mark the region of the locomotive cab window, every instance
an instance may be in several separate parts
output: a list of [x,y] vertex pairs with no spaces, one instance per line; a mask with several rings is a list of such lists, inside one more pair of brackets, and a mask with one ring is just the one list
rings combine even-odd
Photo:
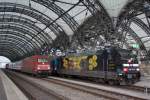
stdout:
[[38,62],[43,62],[41,63],[45,62],[48,62],[48,59],[44,58],[40,58],[39,57]]
[[133,54],[131,50],[121,50],[123,51],[119,51],[121,55],[121,60],[122,58],[123,63],[127,63],[129,59],[132,59],[132,63],[138,63],[137,56],[138,55]]

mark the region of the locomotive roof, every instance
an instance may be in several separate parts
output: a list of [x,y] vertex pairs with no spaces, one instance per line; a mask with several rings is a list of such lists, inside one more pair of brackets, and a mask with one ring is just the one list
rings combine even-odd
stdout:
[[46,55],[32,55],[34,56],[30,56],[33,57],[37,58],[40,57],[49,57]]

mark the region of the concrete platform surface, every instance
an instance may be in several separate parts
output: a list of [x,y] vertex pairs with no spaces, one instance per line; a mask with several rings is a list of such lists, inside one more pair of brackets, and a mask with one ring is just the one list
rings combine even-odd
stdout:
[[134,84],[137,86],[147,87],[150,88],[150,76],[145,76],[140,78],[142,79],[138,82]]
[[0,70],[0,78],[4,88],[4,91],[3,92],[5,91],[5,93],[3,93],[0,92],[0,93],[4,95],[5,94],[6,94],[6,96],[7,100],[28,100],[28,99],[16,85],[7,77],[1,69]]
[[101,89],[105,90],[119,93],[128,95],[137,97],[142,98],[148,100],[150,100],[150,94],[141,93],[137,93],[130,90],[122,90],[121,88],[117,88],[117,90],[115,87],[111,87],[107,86],[106,88],[106,86],[102,86],[94,84],[82,82],[71,80],[61,78],[55,77],[50,76],[49,78],[57,79],[69,82],[82,85],[91,87],[99,89]]
[[0,100],[7,100],[6,94],[4,88],[4,86],[2,82],[1,75],[0,77]]

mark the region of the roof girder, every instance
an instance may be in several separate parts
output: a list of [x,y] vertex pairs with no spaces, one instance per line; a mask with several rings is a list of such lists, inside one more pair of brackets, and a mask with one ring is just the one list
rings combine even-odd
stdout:
[[[28,43],[28,41],[21,36],[22,38],[20,38],[19,36],[15,36],[14,34],[13,35],[11,35],[12,34],[7,32],[7,34],[0,34],[1,38],[3,39],[6,40],[6,41],[9,40],[10,37],[10,38],[19,42],[17,44],[19,45],[19,43],[22,44],[22,45],[20,45],[21,46],[23,45],[23,43]],[[30,50],[32,50],[33,48],[36,48],[31,42],[31,45],[30,45]],[[19,39],[19,40],[16,40],[16,39]],[[9,37],[8,35],[10,35]],[[21,39],[22,41],[20,41]],[[16,37],[14,38],[14,37]],[[5,32],[4,32],[5,33]],[[1,40],[0,40],[1,41]],[[20,41],[20,42],[19,41]]]
[[131,19],[130,20],[136,24],[144,30],[147,34],[148,35],[150,36],[150,30],[148,26],[140,19],[136,17],[135,17]]
[[[25,42],[26,44],[26,41],[22,39],[18,38],[17,39],[13,38],[12,39],[12,35],[11,37],[7,36],[7,39],[6,39],[2,37],[0,37],[1,41],[0,39],[0,42],[4,41],[2,42],[10,43],[11,46],[11,41],[13,44],[13,42],[17,43],[15,45],[23,48],[21,49],[25,52],[30,52],[31,49],[32,51],[31,44],[29,48],[23,47],[22,47]],[[28,44],[27,46],[29,46]],[[21,41],[21,42],[20,43],[20,41]],[[15,47],[14,46],[14,48],[15,48]]]
[[[48,26],[49,24],[50,23],[54,21],[49,17],[42,13],[34,9],[24,5],[11,3],[2,2],[4,3],[0,3],[0,12],[14,12],[26,15],[31,17],[39,21],[45,25],[49,27],[48,28],[54,32],[54,34],[58,35],[60,33],[58,32],[64,31],[58,24],[54,22],[54,23],[49,26]],[[41,31],[42,32],[45,30]]]
[[30,0],[40,4],[44,6],[50,10],[54,12],[59,16],[63,15],[61,18],[66,22],[73,31],[76,31],[77,27],[79,26],[77,22],[67,13],[65,12],[67,11],[65,11],[60,7],[55,4],[54,1],[50,0]]
[[[18,56],[20,56],[14,53],[8,51],[10,50],[0,50],[1,57],[2,56],[4,56],[10,59],[11,60],[17,57]],[[12,55],[14,56],[9,56]]]
[[[38,43],[42,45],[41,43],[42,43],[42,41],[41,42],[39,42],[40,39],[39,40],[38,39],[35,39],[37,41],[37,43],[35,43],[33,42],[33,43],[30,40],[27,36],[25,36],[25,34],[32,35],[27,33],[32,33],[29,30],[26,30],[20,27],[20,28],[16,26],[11,26],[11,24],[8,25],[5,25],[3,24],[2,25],[0,24],[0,29],[6,29],[6,32],[9,31],[13,30],[12,33],[20,33],[20,34],[23,33],[24,38],[28,41],[28,43],[30,42],[31,43],[33,44],[34,43],[34,45],[35,47],[39,47],[37,43]],[[3,31],[3,30],[0,30],[0,31]],[[34,36],[34,35],[33,35]],[[32,36],[31,37],[32,37]]]
[[143,43],[138,35],[136,34],[135,33],[129,26],[128,29],[128,30],[130,34],[134,39],[140,46],[140,49],[146,51],[147,51]]
[[[125,21],[121,23],[123,24],[120,25],[122,29],[122,34],[121,35],[123,36],[123,32],[125,31],[130,34],[135,41],[140,44],[140,48],[141,50],[145,50],[147,52],[145,47],[142,41],[141,42],[141,38],[130,28],[130,26],[133,20],[128,21],[128,20]],[[125,40],[126,37],[123,37],[124,38],[120,40],[122,41],[120,42],[124,42],[122,43],[126,42],[122,40]],[[119,35],[118,35],[119,37],[121,36]],[[128,45],[128,47],[129,47],[129,46]]]
[[15,50],[12,46],[8,46],[8,48],[0,49],[0,54],[1,56],[5,56],[6,58],[6,56],[12,61],[14,59],[19,58],[23,55],[20,54],[23,54],[17,51],[16,53],[16,48]]
[[[23,26],[21,27],[25,28],[25,26],[29,27],[29,28],[28,32],[30,29],[36,30],[34,31],[38,31],[36,32],[35,33],[39,32],[40,30],[41,32],[41,29],[35,25],[35,24],[32,20],[23,18],[24,17],[19,16],[15,16],[15,17],[19,17],[15,19],[15,18],[8,14],[4,14],[6,15],[2,18],[1,19],[2,14],[1,16],[0,14],[0,22],[6,22],[4,23],[9,22],[12,24],[12,22],[22,24],[19,26]],[[41,41],[41,39],[49,44],[52,39],[51,38],[47,33],[43,32],[41,35],[43,36],[37,39]],[[29,33],[31,34],[33,33],[35,32],[31,32]],[[32,35],[33,36],[35,34]]]
[[[15,51],[17,55],[22,55],[26,53],[23,51],[23,49],[22,51],[20,47],[16,46],[18,48],[14,48],[15,45],[5,45],[4,47],[4,45],[0,43],[0,49],[4,50],[5,49],[9,49],[12,53],[13,52]],[[6,46],[7,46],[7,47],[6,48]],[[11,51],[11,50],[12,50],[13,51]]]
[[[150,35],[150,31],[149,26],[146,25],[142,20],[137,17],[139,15],[147,13],[145,12],[144,3],[146,2],[150,4],[150,1],[148,0],[134,0],[130,2],[123,8],[123,9],[119,17],[118,16],[117,28],[118,30],[120,26],[121,28],[122,23],[126,21],[134,22],[137,26],[138,25],[142,30],[144,30],[147,35],[150,36],[149,33]],[[144,49],[144,52],[147,54],[148,54],[148,52],[143,42],[139,36],[138,39],[139,40],[142,42],[137,41],[139,42],[138,43],[142,45],[142,49]],[[148,56],[148,55],[144,55],[147,56]]]

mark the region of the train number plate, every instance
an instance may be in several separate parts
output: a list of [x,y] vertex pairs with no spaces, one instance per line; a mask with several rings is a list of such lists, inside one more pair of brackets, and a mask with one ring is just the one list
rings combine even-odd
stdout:
[[128,74],[128,78],[131,79],[132,78],[132,74]]

